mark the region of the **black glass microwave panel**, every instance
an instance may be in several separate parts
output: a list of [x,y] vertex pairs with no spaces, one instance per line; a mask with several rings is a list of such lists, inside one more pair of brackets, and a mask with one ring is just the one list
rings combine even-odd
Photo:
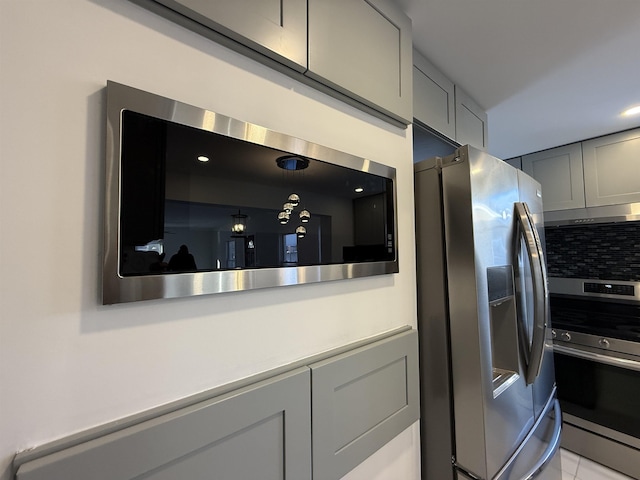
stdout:
[[372,162],[118,84],[108,82],[107,211],[103,302],[107,303],[231,291],[365,276],[397,272],[395,201],[395,169]]

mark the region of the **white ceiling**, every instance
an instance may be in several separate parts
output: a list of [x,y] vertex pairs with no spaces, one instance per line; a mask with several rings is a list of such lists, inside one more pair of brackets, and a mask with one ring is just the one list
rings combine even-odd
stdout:
[[640,105],[640,0],[395,0],[413,21],[413,45],[449,78],[462,88],[487,111],[489,118],[489,152],[502,159],[631,128],[640,126],[640,117],[621,117],[621,112],[634,105]]

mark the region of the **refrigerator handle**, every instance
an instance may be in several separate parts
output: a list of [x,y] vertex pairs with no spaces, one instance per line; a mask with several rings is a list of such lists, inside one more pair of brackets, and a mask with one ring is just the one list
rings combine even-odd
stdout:
[[547,275],[541,243],[530,212],[526,202],[516,202],[515,207],[518,233],[516,240],[515,258],[514,263],[518,265],[518,255],[520,248],[520,237],[525,240],[527,255],[531,269],[532,277],[534,304],[534,321],[531,347],[525,380],[527,384],[532,384],[540,372],[544,355],[546,330],[548,323],[548,304]]
[[536,478],[542,473],[558,451],[560,447],[560,443],[562,427],[562,416],[559,402],[556,398],[553,402],[554,414],[554,428],[552,438],[542,455],[536,464],[523,478],[523,480],[532,480]]

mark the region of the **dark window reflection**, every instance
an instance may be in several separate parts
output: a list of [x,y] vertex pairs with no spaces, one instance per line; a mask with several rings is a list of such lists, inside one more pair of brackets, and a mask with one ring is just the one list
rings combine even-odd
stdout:
[[290,266],[301,266],[394,260],[392,180],[309,158],[297,157],[282,151],[142,115],[131,111],[123,111],[121,194],[120,274],[128,276],[132,275]]

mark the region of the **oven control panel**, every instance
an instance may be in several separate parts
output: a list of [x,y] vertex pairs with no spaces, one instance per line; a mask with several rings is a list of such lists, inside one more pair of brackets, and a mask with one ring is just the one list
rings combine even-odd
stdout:
[[612,351],[632,355],[640,356],[640,343],[588,334],[580,332],[570,331],[556,328],[552,328],[551,334],[554,344],[570,344],[575,347],[580,346],[590,347],[595,349]]
[[584,282],[583,287],[585,293],[594,293],[616,295],[620,295],[634,297],[635,295],[635,285],[625,284],[602,283],[588,282]]

